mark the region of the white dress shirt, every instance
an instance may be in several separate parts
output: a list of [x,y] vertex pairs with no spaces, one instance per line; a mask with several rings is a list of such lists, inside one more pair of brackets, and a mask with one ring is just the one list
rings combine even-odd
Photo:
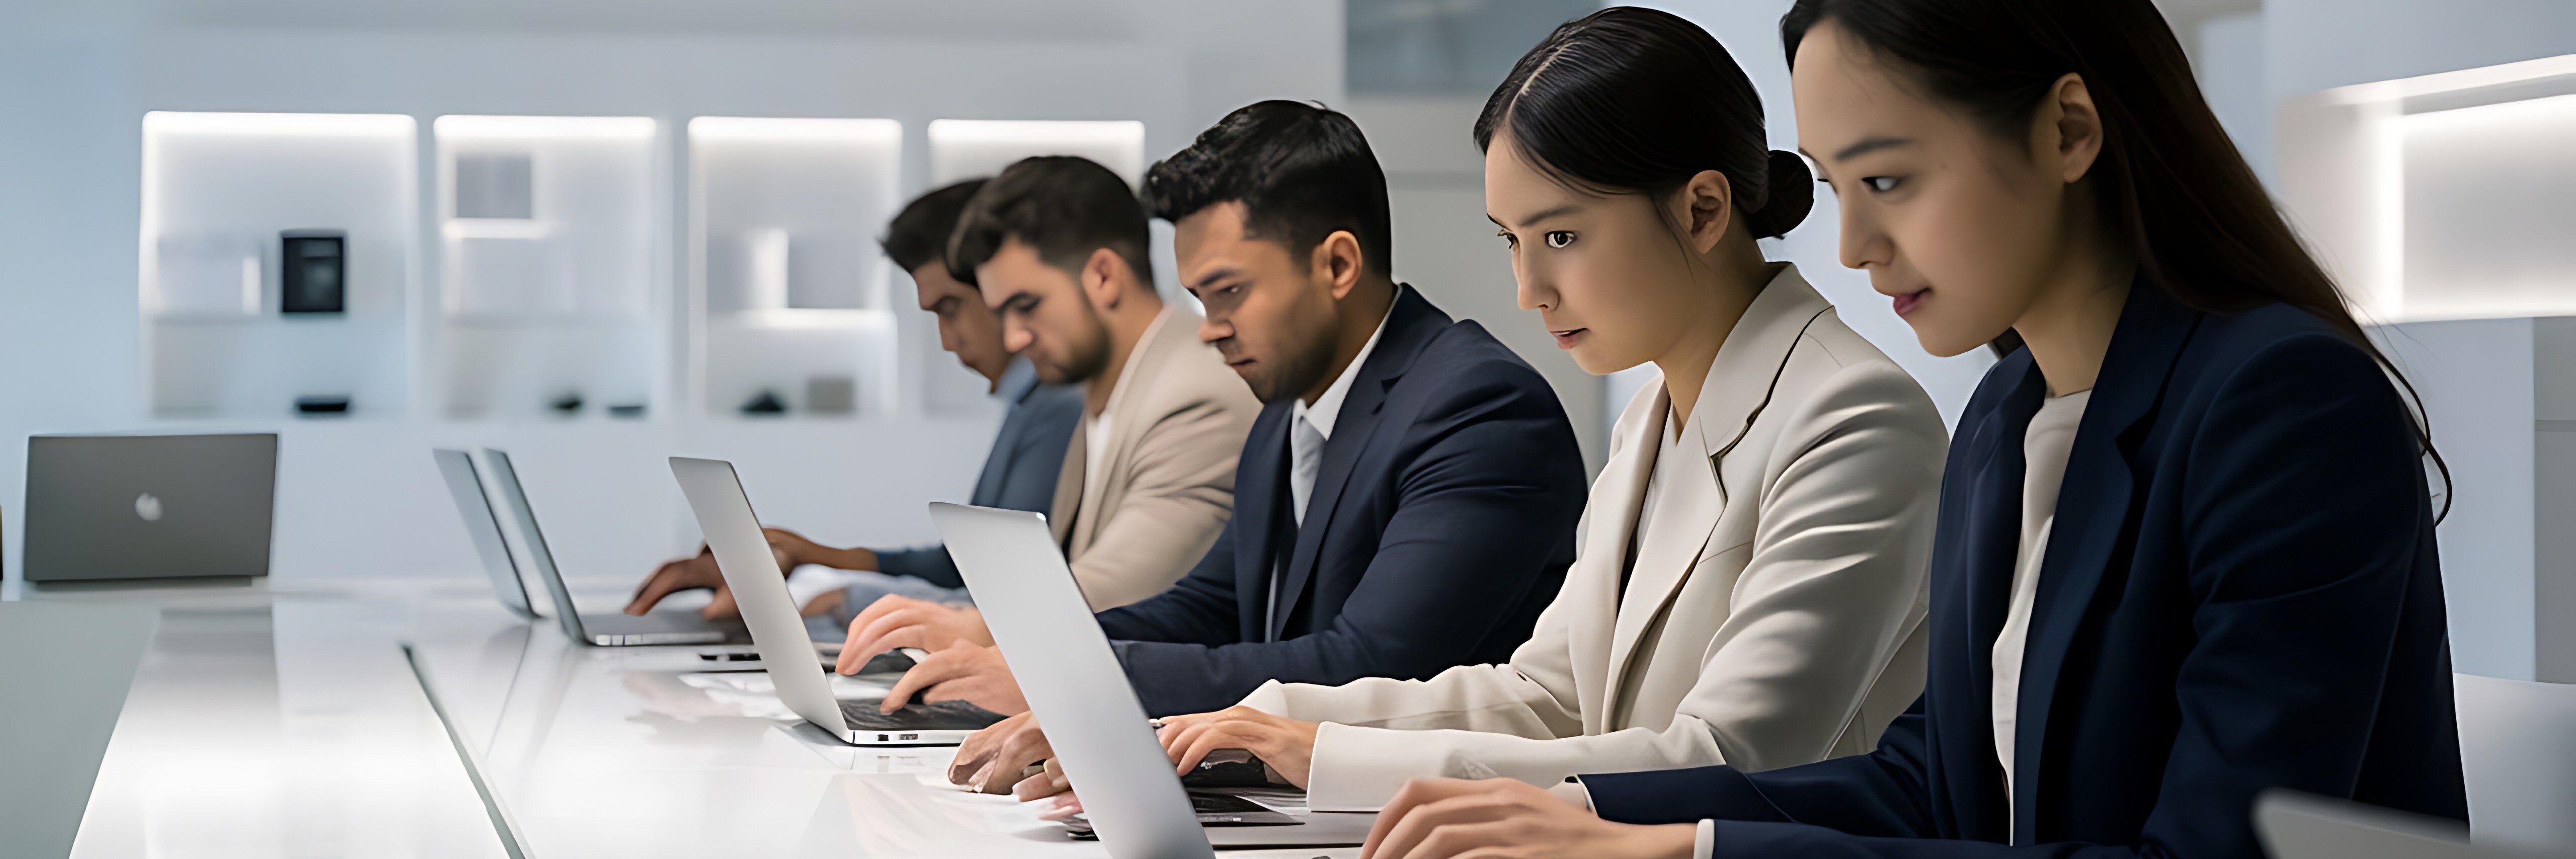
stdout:
[[2046,399],[2028,425],[2024,440],[2025,472],[2020,536],[2007,616],[1990,654],[1993,677],[1991,711],[1995,746],[2009,797],[2013,780],[2019,683],[2040,572],[2067,463],[2090,390]]
[[1367,360],[1383,333],[1387,318],[1391,316],[1392,306],[1360,350],[1330,386],[1310,406],[1300,398],[1292,404],[1290,441],[1292,512],[1300,526],[1315,483],[1319,475],[1324,443],[1329,440],[1343,403],[1358,373]]

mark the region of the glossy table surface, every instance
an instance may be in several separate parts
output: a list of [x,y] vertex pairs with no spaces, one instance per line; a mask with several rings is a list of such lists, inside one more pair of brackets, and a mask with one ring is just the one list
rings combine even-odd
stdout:
[[[953,748],[872,749],[843,746],[797,720],[769,693],[763,672],[708,672],[690,648],[580,648],[551,624],[520,622],[470,585],[393,585],[286,593],[265,588],[36,598],[148,600],[163,606],[163,618],[116,727],[74,849],[74,857],[506,857],[502,837],[427,697],[433,692],[477,761],[504,816],[531,857],[831,856],[835,857],[1106,856],[1097,843],[1070,841],[1031,806],[953,788],[940,776]],[[1354,856],[1357,849],[1229,852],[1269,857]],[[580,596],[596,612],[619,595]],[[404,656],[405,644],[418,656],[420,676]]]

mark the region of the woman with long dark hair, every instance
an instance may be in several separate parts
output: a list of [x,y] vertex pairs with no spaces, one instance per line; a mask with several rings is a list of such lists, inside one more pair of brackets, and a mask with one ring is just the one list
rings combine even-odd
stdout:
[[1812,203],[1813,181],[1798,156],[1768,149],[1759,100],[1748,78],[1710,34],[1671,13],[1620,7],[1565,24],[1527,54],[1491,96],[1474,130],[1486,158],[1487,208],[1513,261],[1520,300],[1585,370],[1604,374],[1652,362],[1662,377],[1635,396],[1613,430],[1611,459],[1591,490],[1574,566],[1530,638],[1507,663],[1458,667],[1425,681],[1366,679],[1336,686],[1269,683],[1228,711],[1164,719],[1163,739],[1184,773],[1213,749],[1250,749],[1324,810],[1378,809],[1412,776],[1502,775],[1552,785],[1580,772],[1718,764],[1759,771],[1865,752],[1922,688],[1924,581],[1946,434],[1935,407],[1909,375],[1846,326],[1791,265],[1766,261],[1755,241],[1796,227]]
[[2024,344],[1993,367],[1963,413],[1946,470],[1931,571],[1931,661],[1925,694],[1868,755],[1755,774],[1727,766],[1585,777],[1579,804],[1510,781],[1414,781],[1388,807],[1365,855],[1411,859],[1452,856],[2260,856],[2249,813],[2258,792],[2279,787],[2448,818],[2466,818],[2426,461],[2440,467],[2403,384],[2272,205],[2198,94],[2181,47],[2148,0],[1800,0],[1782,22],[1803,148],[1842,201],[1842,262],[1867,271],[1933,354],[1958,354],[2014,332]]

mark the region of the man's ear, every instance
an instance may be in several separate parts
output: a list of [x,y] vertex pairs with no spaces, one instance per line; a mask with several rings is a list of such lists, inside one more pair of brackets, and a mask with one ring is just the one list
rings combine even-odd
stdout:
[[1311,252],[1309,263],[1310,276],[1327,285],[1336,301],[1345,298],[1356,285],[1365,266],[1365,257],[1355,235],[1346,230],[1337,230],[1327,235]]
[[1724,235],[1733,220],[1732,186],[1723,173],[1712,170],[1703,170],[1690,178],[1676,193],[1672,205],[1675,222],[1681,226],[1692,247],[1699,253],[1709,253]]
[[2103,146],[2105,129],[2098,109],[2084,81],[2075,73],[2067,73],[2053,85],[2041,116],[2048,126],[2042,139],[2054,144],[2039,154],[2059,161],[2061,180],[2071,184],[2083,178],[2099,157]]
[[1080,284],[1087,298],[1095,309],[1105,312],[1117,309],[1123,298],[1123,274],[1126,268],[1124,259],[1110,248],[1097,248],[1087,260],[1080,274]]

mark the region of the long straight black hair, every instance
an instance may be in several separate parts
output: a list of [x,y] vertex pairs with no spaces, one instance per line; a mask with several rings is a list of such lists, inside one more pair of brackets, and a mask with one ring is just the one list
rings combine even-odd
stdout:
[[2413,402],[2412,431],[2444,481],[2442,515],[2450,509],[2450,472],[2432,442],[2419,395],[2353,316],[2338,286],[2296,236],[2203,98],[2180,43],[2150,0],[1798,0],[1780,23],[1784,51],[1793,67],[1800,43],[1813,28],[1827,20],[1930,92],[2001,134],[2019,139],[2054,83],[2071,72],[2083,81],[2103,119],[2105,145],[2089,172],[2102,223],[2139,259],[2146,281],[2184,305],[2208,312],[2230,312],[2277,301],[2318,316],[2377,362]]

